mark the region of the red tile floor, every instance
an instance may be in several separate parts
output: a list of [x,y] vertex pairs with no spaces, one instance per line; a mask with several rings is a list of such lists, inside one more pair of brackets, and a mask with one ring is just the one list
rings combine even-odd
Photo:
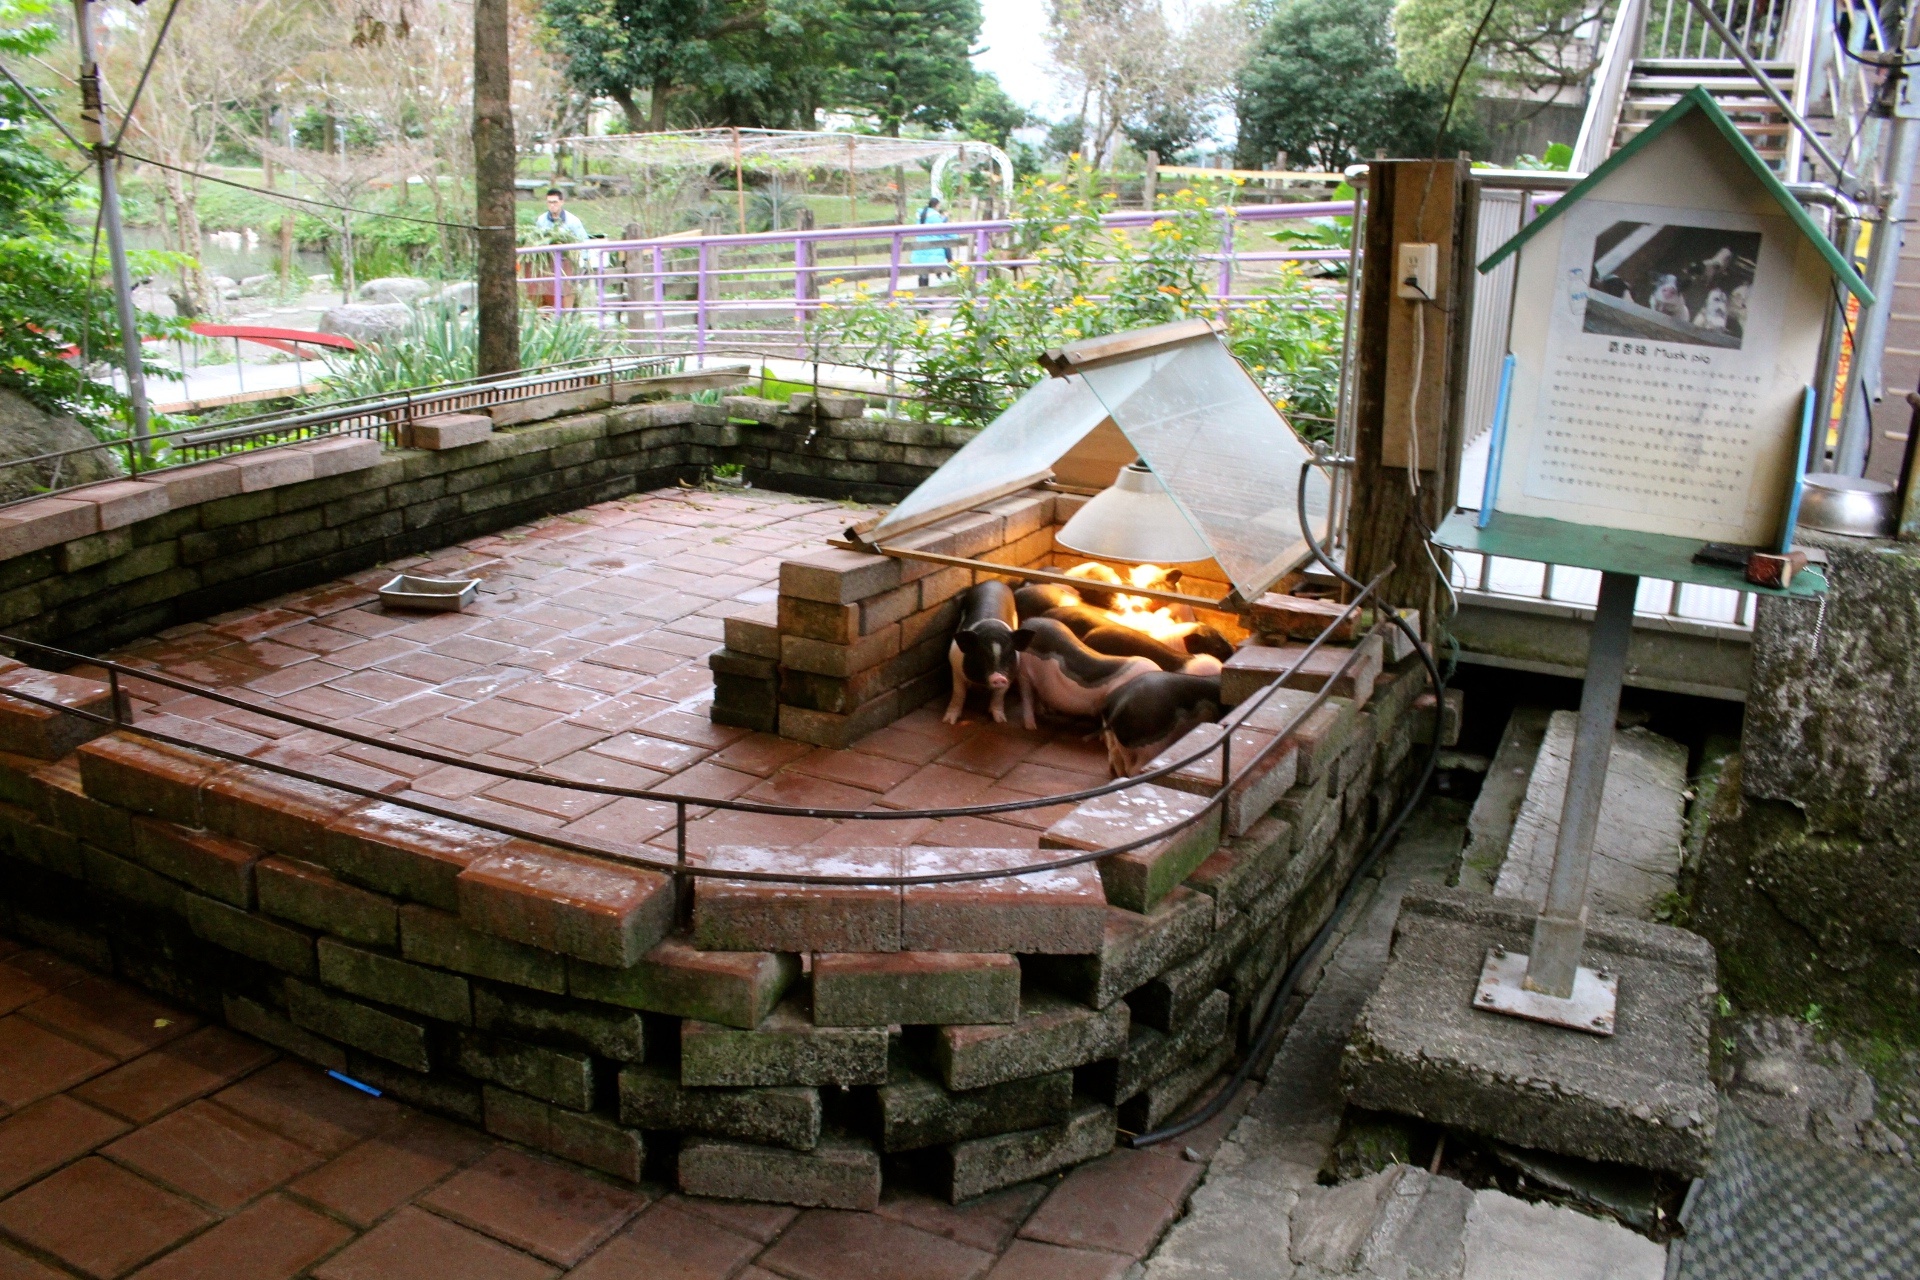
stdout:
[[47,953],[0,942],[0,1280],[137,1276],[141,1280],[487,1280],[567,1276],[603,1280],[1117,1280],[1170,1226],[1241,1106],[1163,1152],[1117,1151],[1066,1176],[1020,1186],[956,1207],[911,1190],[889,1189],[877,1213],[858,1213],[691,1199],[652,1185],[626,1186],[349,1087],[259,1044]]
[[[94,1277],[369,1280],[519,1277],[787,1280],[1106,1280],[1123,1275],[1172,1222],[1241,1104],[1170,1151],[1120,1151],[1071,1173],[955,1206],[892,1188],[875,1214],[703,1201],[616,1183],[353,1089],[263,1046],[42,952],[0,943],[0,1280]],[[735,496],[668,490],[593,507],[164,633],[113,657],[333,723],[519,769],[716,797],[745,796],[792,804],[894,810],[1058,793],[1105,779],[1104,752],[1075,735],[942,723],[928,707],[840,752],[710,724],[707,656],[731,611],[773,599],[781,553],[815,546],[864,512],[770,493]],[[598,843],[671,845],[671,805],[579,794],[418,761],[137,680],[128,683],[143,721],[207,743]],[[1032,846],[1057,813],[1045,810],[981,819],[846,822],[695,810],[689,844]],[[460,615],[385,615],[369,589],[396,567],[481,576],[480,601]]]
[[[112,653],[119,661],[333,724],[505,768],[704,798],[742,798],[798,806],[891,811],[1053,795],[1108,779],[1103,748],[1079,733],[1029,732],[980,722],[944,726],[935,703],[839,752],[711,723],[708,654],[720,646],[725,616],[775,599],[782,554],[815,549],[867,510],[771,493],[718,495],[696,490],[661,490],[577,511],[168,631]],[[142,722],[200,742],[487,816],[497,821],[612,848],[673,848],[673,804],[574,792],[418,760],[134,679],[127,684]],[[1031,847],[1065,808],[1053,806],[980,818],[844,821],[691,809],[690,849],[730,844]],[[480,577],[479,601],[461,614],[386,614],[370,589],[399,569]]]

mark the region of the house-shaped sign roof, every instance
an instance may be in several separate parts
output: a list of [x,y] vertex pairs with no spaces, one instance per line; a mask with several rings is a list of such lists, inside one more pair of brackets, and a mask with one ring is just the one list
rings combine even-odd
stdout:
[[1847,259],[1820,229],[1703,87],[1694,86],[1657,119],[1585,177],[1479,265],[1480,272],[1488,272],[1576,204],[1678,122],[1697,110],[1711,123],[1794,225],[1814,246],[1839,282],[1865,305],[1874,302],[1872,292]]
[[[1053,476],[1073,484],[1102,488],[1136,455],[1151,468],[1243,599],[1255,599],[1305,557],[1296,504],[1301,468],[1312,456],[1277,409],[1204,320],[1188,320],[1070,344],[1044,361],[1056,375],[1035,386],[964,446],[864,536],[877,543]],[[1329,485],[1316,467],[1310,473],[1307,502],[1316,538],[1325,538]]]

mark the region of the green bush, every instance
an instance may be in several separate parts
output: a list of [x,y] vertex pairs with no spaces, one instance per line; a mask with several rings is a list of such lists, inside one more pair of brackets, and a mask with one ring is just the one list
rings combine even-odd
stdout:
[[[328,391],[309,399],[311,405],[469,380],[477,376],[477,322],[475,312],[431,305],[420,307],[408,331],[390,342],[363,345],[354,351],[331,357],[323,380]],[[521,312],[521,366],[533,368],[614,354],[619,340],[579,316],[545,317],[533,311]]]
[[973,426],[989,422],[1043,375],[1036,358],[1047,349],[1072,340],[1196,316],[1226,316],[1229,346],[1275,401],[1301,419],[1295,425],[1305,437],[1331,434],[1345,300],[1340,281],[1319,281],[1285,263],[1264,298],[1226,310],[1208,291],[1215,265],[1201,256],[1219,247],[1222,224],[1207,199],[1187,189],[1168,194],[1161,217],[1138,234],[1107,227],[1099,220],[1115,197],[1081,195],[1085,175],[1070,170],[1063,182],[1028,181],[1016,195],[1014,257],[1037,260],[1036,266],[975,272],[965,262],[954,267],[961,291],[950,313],[930,313],[905,293],[889,297],[858,287],[851,302],[825,304],[816,339],[825,347],[872,365],[895,368],[920,396],[915,411],[934,420]]

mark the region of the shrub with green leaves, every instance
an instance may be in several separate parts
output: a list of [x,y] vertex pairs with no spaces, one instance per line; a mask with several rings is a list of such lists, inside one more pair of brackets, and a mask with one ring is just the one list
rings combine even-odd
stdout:
[[[329,390],[308,401],[317,404],[470,380],[477,376],[477,318],[473,311],[438,305],[421,306],[407,331],[387,342],[363,344],[359,348],[330,358],[323,381]],[[616,354],[619,341],[582,316],[547,317],[529,309],[520,313],[521,366],[529,369]]]
[[1217,266],[1203,256],[1220,247],[1222,221],[1207,199],[1185,188],[1168,194],[1160,218],[1137,233],[1104,225],[1100,216],[1115,204],[1113,195],[1085,195],[1082,177],[1070,171],[1065,182],[1028,181],[1016,195],[1013,257],[1034,261],[1034,266],[976,271],[965,262],[953,268],[961,290],[950,311],[934,312],[904,293],[890,296],[859,286],[850,301],[825,304],[815,337],[823,350],[892,370],[919,395],[913,410],[936,421],[978,426],[990,421],[1043,375],[1036,358],[1048,348],[1068,341],[1196,316],[1227,318],[1229,345],[1272,398],[1300,417],[1295,427],[1308,436],[1329,434],[1334,414],[1344,302],[1342,282],[1318,280],[1284,263],[1262,297],[1226,310],[1208,289]]

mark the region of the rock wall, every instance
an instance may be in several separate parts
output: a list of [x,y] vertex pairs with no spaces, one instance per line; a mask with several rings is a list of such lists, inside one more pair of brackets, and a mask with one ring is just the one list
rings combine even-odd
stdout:
[[1863,1030],[1920,1040],[1920,741],[1920,548],[1878,541],[1809,534],[1806,541],[1828,549],[1831,588],[1823,615],[1814,602],[1762,600],[1756,622],[1752,686],[1737,769],[1720,788],[1694,886],[1694,924],[1719,950],[1726,985],[1737,1002],[1754,1009],[1798,1014],[1813,1002]]

